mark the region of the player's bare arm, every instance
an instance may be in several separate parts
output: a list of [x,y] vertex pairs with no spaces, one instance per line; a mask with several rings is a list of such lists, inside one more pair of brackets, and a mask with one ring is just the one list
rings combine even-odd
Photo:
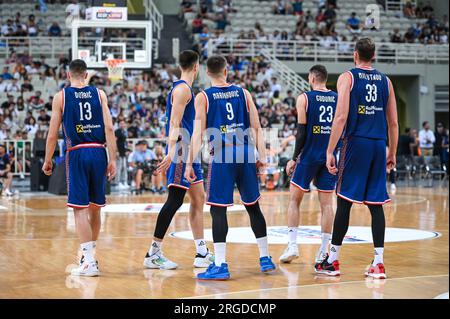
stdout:
[[388,78],[389,88],[389,96],[386,115],[388,127],[389,145],[389,151],[387,155],[387,169],[390,170],[394,168],[396,163],[396,158],[398,139],[398,124],[397,107],[395,94],[392,83]]
[[350,95],[351,81],[352,83],[351,75],[347,72],[340,75],[337,84],[338,95],[338,99],[335,116],[333,123],[329,142],[327,150],[327,167],[330,173],[336,175],[338,170],[337,171],[336,160],[334,154],[337,145],[342,135],[348,116],[349,111]]
[[203,139],[203,135],[206,128],[206,119],[207,115],[206,112],[207,102],[203,93],[199,93],[196,97],[195,102],[195,106],[196,114],[193,133],[188,157],[188,160],[186,164],[185,177],[191,183],[195,181],[196,177],[193,169],[192,164],[197,157],[201,149]]
[[168,170],[172,162],[172,160],[175,156],[176,146],[180,133],[181,123],[186,106],[189,102],[192,97],[190,88],[186,85],[179,85],[173,90],[172,95],[173,100],[172,107],[172,112],[170,118],[170,129],[167,133],[168,142],[168,152],[162,162],[158,166],[156,173],[158,174],[164,172]]
[[58,92],[54,97],[52,105],[52,112],[46,144],[46,151],[44,164],[42,170],[46,175],[50,176],[52,173],[52,167],[53,165],[52,160],[57,143],[58,139],[59,130],[62,120],[62,115],[63,111],[62,109],[63,101],[62,103],[63,96],[61,92]]
[[307,102],[305,94],[301,94],[297,99],[296,108],[298,116],[297,121],[297,134],[295,140],[296,140],[293,159],[288,162],[286,168],[286,173],[290,176],[293,172],[295,168],[296,163],[296,159],[301,151],[305,143],[306,139],[306,131],[307,117],[306,110]]
[[262,128],[260,123],[259,116],[256,106],[251,95],[245,88],[244,91],[249,109],[250,126],[259,156],[258,163],[259,168],[265,165],[266,159],[266,150],[264,137]]
[[117,153],[116,138],[114,132],[111,114],[107,102],[107,97],[104,91],[100,90],[99,91],[101,98],[104,124],[105,126],[105,134],[109,159],[107,170],[107,174],[109,181],[113,180],[116,174],[116,159]]

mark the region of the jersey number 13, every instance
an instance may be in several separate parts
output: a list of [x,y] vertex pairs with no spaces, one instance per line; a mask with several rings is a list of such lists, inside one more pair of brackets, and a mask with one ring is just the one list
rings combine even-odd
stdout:
[[80,116],[80,121],[89,120],[93,119],[92,118],[91,104],[88,102],[82,103],[84,102],[80,102],[79,104]]

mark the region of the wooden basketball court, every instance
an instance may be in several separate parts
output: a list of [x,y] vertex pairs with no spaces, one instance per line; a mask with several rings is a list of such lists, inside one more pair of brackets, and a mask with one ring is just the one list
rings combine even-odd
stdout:
[[[34,194],[23,194],[17,199],[0,198],[0,298],[265,298],[433,298],[449,292],[449,279],[448,188],[399,188],[393,198],[393,203],[385,206],[387,226],[393,229],[392,238],[404,236],[396,228],[408,228],[413,240],[386,242],[385,263],[389,280],[366,280],[363,275],[365,268],[372,258],[372,244],[359,240],[357,232],[353,243],[345,244],[341,255],[342,275],[336,279],[314,275],[313,262],[318,244],[301,244],[300,249],[301,258],[289,265],[278,265],[278,271],[267,276],[259,272],[257,246],[252,243],[229,243],[227,253],[232,279],[224,282],[202,282],[194,279],[197,272],[192,266],[195,249],[192,241],[180,238],[177,232],[189,230],[187,213],[178,213],[168,231],[177,237],[167,236],[163,248],[166,256],[179,264],[179,270],[144,270],[142,266],[143,258],[150,242],[157,216],[153,211],[137,212],[132,212],[131,205],[139,203],[162,203],[166,197],[149,195],[139,196],[116,195],[109,198],[109,204],[127,204],[131,207],[119,206],[119,211],[104,213],[101,237],[98,243],[97,255],[102,276],[95,278],[78,278],[70,276],[66,271],[73,267],[77,259],[78,240],[75,233],[73,215],[65,206],[65,197]],[[268,226],[279,226],[273,231],[274,239],[285,228],[288,192],[264,192],[261,202]],[[320,225],[317,193],[307,194],[301,209],[301,224],[308,231],[308,226]],[[249,220],[245,211],[229,212],[229,241],[243,241],[230,231],[237,227],[249,227]],[[370,215],[366,207],[357,205],[352,211],[351,226],[369,226],[366,231],[370,230]],[[276,261],[285,248],[285,244],[271,244],[271,254]],[[205,228],[212,228],[209,213],[205,213]],[[421,231],[426,231],[431,237],[421,238]],[[249,228],[246,237],[252,238]],[[305,240],[311,240],[306,234]]]

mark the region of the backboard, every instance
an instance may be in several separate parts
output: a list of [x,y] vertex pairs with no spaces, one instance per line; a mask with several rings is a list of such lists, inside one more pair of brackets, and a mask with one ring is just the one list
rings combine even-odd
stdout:
[[72,31],[72,59],[82,59],[86,61],[88,68],[97,69],[106,68],[104,61],[108,59],[122,59],[127,61],[124,65],[125,69],[145,69],[151,67],[152,55],[152,21],[136,21],[130,20],[126,21],[90,20],[74,20],[71,25]]

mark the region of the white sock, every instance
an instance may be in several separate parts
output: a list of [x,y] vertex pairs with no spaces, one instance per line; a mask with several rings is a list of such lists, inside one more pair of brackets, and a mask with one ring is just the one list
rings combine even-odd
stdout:
[[158,242],[154,240],[153,240],[148,252],[150,256],[157,255],[159,255],[162,247],[162,242]]
[[380,263],[383,264],[383,257],[384,249],[383,247],[381,248],[374,248],[374,259],[372,265],[375,266]]
[[203,239],[196,239],[198,240],[194,240],[196,248],[196,252],[202,256],[206,256],[207,252],[208,254],[206,243],[207,242]]
[[322,253],[326,253],[328,252],[328,248],[330,237],[331,239],[331,234],[327,233],[322,233],[321,238],[321,243],[320,250],[318,250]]
[[84,261],[89,263],[94,261],[94,252],[95,242],[91,241],[90,242],[86,242],[81,244],[80,245],[81,250],[84,257]]
[[226,263],[226,243],[214,243],[215,264],[215,265],[219,267],[222,265],[222,263]]
[[297,243],[297,241],[298,227],[288,227],[288,244],[291,245],[296,245]]
[[332,264],[331,263],[337,260],[339,260],[339,256],[340,252],[342,246],[332,245],[331,246],[330,251],[330,255],[328,259],[328,263]]
[[267,237],[262,237],[256,239],[259,250],[260,256],[260,258],[269,256],[268,247],[268,241]]

